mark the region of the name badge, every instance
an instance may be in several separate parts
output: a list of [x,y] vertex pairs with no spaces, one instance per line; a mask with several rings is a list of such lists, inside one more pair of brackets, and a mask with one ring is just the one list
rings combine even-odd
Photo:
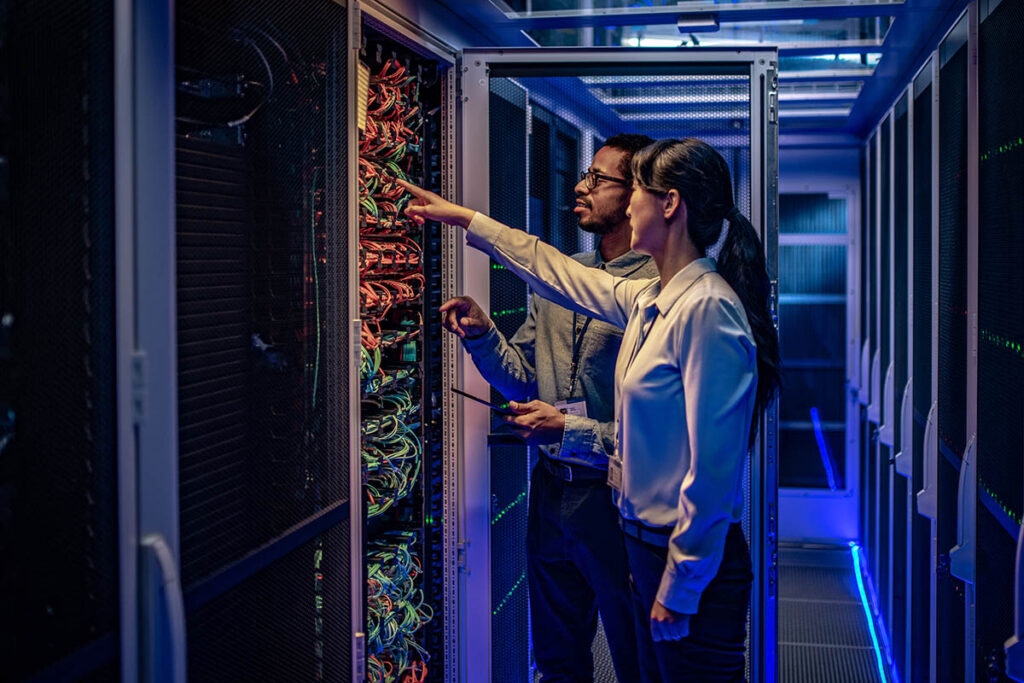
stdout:
[[607,484],[616,491],[621,491],[622,485],[622,462],[615,458],[609,458]]
[[573,415],[581,417],[588,417],[586,402],[584,399],[576,399],[569,401],[559,401],[554,404],[554,407],[564,414]]

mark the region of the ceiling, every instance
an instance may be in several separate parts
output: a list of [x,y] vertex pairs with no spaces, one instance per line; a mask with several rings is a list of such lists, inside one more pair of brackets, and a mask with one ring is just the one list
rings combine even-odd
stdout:
[[[702,0],[513,0],[450,0],[446,3],[498,45],[584,46],[692,49],[696,47],[779,48],[780,133],[784,141],[818,140],[825,144],[854,144],[865,137],[890,107],[967,4],[967,0],[733,0],[724,3]],[[629,99],[629,117],[643,116],[642,106],[648,106],[651,114],[662,118],[687,111],[685,96],[674,99],[671,88],[658,88],[659,96]],[[617,100],[605,90],[594,94],[617,114]]]

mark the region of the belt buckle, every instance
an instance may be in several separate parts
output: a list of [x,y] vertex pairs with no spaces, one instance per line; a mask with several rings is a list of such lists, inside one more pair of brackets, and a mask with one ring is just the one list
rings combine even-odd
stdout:
[[573,480],[573,471],[571,466],[566,463],[562,462],[557,462],[565,471],[567,476],[564,477],[564,481],[570,484]]

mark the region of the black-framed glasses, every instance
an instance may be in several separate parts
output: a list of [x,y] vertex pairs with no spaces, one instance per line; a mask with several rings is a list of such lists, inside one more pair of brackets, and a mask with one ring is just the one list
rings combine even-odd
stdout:
[[630,181],[622,178],[619,178],[591,171],[585,171],[580,173],[580,179],[585,182],[588,189],[592,189],[595,188],[599,180],[603,180],[627,186],[630,185]]

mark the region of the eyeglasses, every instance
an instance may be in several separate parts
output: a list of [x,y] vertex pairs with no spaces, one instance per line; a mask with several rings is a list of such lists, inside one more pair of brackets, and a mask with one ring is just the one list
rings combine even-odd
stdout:
[[592,189],[595,188],[599,180],[603,180],[629,186],[631,182],[625,179],[614,177],[591,171],[585,171],[580,174],[580,179],[585,182],[588,189]]

